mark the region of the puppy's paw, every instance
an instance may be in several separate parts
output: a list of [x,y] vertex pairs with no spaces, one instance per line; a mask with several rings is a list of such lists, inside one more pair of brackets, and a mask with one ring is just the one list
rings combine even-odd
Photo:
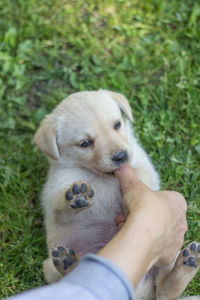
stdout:
[[52,255],[53,263],[55,267],[60,273],[64,275],[67,273],[75,266],[79,259],[74,250],[73,250],[69,248],[65,248],[61,246],[56,246],[52,251]]
[[94,192],[94,190],[84,182],[78,182],[73,184],[72,184],[70,188],[67,191],[65,195],[66,198],[68,202],[68,205],[73,209],[81,209],[89,207],[93,204]]
[[191,242],[182,252],[183,262],[184,265],[189,267],[190,268],[198,268],[200,265],[200,243],[195,242]]
[[157,283],[157,299],[177,299],[182,293],[198,271],[200,267],[200,243],[192,242],[184,249],[180,252],[177,258],[176,262],[170,273],[166,265],[166,272],[159,274],[161,275],[159,279],[160,280],[156,279]]

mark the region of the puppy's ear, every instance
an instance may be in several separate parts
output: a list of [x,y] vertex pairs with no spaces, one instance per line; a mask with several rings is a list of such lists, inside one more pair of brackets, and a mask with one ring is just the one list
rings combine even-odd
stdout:
[[35,134],[34,139],[35,143],[41,151],[53,158],[57,160],[59,158],[59,154],[56,139],[56,131],[54,127],[53,121],[48,115],[42,122],[39,128]]
[[124,112],[127,117],[131,122],[133,121],[133,117],[131,108],[129,103],[126,97],[123,95],[119,93],[106,90],[105,90],[118,104],[121,110]]

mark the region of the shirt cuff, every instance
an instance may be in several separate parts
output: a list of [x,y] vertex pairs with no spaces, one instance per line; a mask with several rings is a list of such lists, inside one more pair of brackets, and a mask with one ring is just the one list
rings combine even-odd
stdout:
[[89,291],[94,294],[97,299],[106,300],[114,299],[117,300],[132,300],[134,297],[134,292],[133,287],[130,281],[127,276],[119,267],[109,260],[100,256],[92,254],[86,254],[80,261],[77,267],[62,279],[62,282],[66,281],[83,287]]

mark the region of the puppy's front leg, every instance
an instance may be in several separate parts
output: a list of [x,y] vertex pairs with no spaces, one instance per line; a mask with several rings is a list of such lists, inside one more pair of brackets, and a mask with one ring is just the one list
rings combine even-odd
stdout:
[[89,186],[88,186],[86,182],[80,181],[81,182],[77,182],[73,183],[67,191],[65,195],[68,203],[68,206],[73,209],[82,209],[90,207],[93,203],[94,193],[94,189]]

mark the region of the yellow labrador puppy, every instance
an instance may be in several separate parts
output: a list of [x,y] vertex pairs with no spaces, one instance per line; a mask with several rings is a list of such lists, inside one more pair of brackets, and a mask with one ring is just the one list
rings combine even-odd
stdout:
[[[59,104],[52,113],[44,119],[35,135],[35,144],[47,155],[50,165],[47,181],[42,192],[42,202],[45,214],[45,223],[47,235],[47,242],[49,257],[44,263],[44,273],[48,282],[53,282],[58,280],[72,269],[83,255],[90,252],[97,253],[113,236],[118,231],[115,222],[115,217],[123,211],[122,204],[122,197],[119,183],[113,174],[114,170],[128,161],[134,169],[138,177],[149,187],[154,190],[159,190],[159,177],[146,153],[135,138],[131,124],[133,120],[131,109],[127,100],[123,95],[105,90],[97,91],[81,92],[70,95]],[[199,268],[200,260],[200,245],[194,242],[179,254],[177,260],[167,267],[154,267],[139,284],[136,290],[136,299],[174,299],[180,295]]]

